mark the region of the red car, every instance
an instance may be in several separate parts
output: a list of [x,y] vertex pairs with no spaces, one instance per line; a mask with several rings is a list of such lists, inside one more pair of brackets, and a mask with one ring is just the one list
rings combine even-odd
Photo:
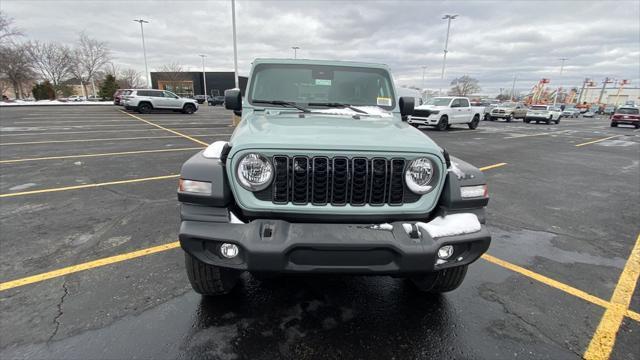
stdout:
[[122,97],[123,93],[128,89],[117,89],[113,96],[114,101],[114,105],[120,105],[121,99],[122,101]]
[[625,106],[618,108],[610,118],[611,123],[611,127],[616,127],[620,124],[634,125],[636,129],[640,128],[640,109],[636,107]]

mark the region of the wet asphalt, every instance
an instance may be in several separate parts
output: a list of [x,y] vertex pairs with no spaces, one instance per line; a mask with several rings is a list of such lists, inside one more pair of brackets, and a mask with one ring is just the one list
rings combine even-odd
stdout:
[[[403,280],[388,277],[302,276],[259,281],[246,274],[233,294],[216,299],[203,298],[191,290],[184,268],[182,249],[174,249],[23,286],[0,291],[0,359],[181,358],[241,359],[434,358],[479,359],[514,358],[537,359],[577,359],[584,353],[604,312],[603,308],[482,259],[472,265],[461,288],[440,296],[424,296]],[[611,296],[640,229],[640,131],[627,127],[610,128],[606,118],[562,120],[559,125],[483,122],[475,132],[458,125],[446,132],[420,129],[452,154],[479,167],[505,162],[505,166],[486,171],[491,193],[487,222],[494,238],[488,254],[607,300]],[[175,178],[92,188],[0,198],[0,283],[94,260],[177,241],[178,219]],[[0,108],[0,160],[122,152],[172,150],[160,152],[0,163],[0,194],[178,174],[181,165],[201,145],[128,116],[112,106]],[[203,107],[193,116],[167,112],[139,116],[209,143],[230,137],[231,113],[218,107]],[[638,343],[640,323],[627,317],[619,330],[611,359],[637,359],[640,355]],[[640,293],[636,287],[629,309],[640,313]],[[615,135],[612,139],[579,147],[574,145]]]

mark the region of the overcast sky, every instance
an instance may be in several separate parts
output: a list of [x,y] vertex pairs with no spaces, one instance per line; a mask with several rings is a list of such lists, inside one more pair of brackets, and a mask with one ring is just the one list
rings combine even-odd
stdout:
[[[440,75],[447,22],[441,18],[445,14],[460,14],[451,24],[446,81],[467,74],[478,79],[485,94],[496,94],[500,88],[510,89],[514,74],[518,76],[517,88],[523,92],[543,77],[552,78],[552,85],[579,86],[586,76],[600,82],[606,77],[631,80],[633,85],[640,87],[640,1],[497,1],[491,2],[469,1],[448,2],[425,1],[388,2],[382,1],[258,1],[236,0],[239,70],[241,76],[248,73],[252,59],[259,57],[293,57],[292,46],[299,46],[298,58],[354,60],[386,63],[392,67],[397,84],[422,87],[422,66],[427,66],[425,87],[436,89],[443,85]],[[83,29],[92,37],[108,42],[115,62],[122,68],[131,67],[144,71],[139,25],[131,19],[142,18],[150,21],[144,28],[150,72],[175,60],[193,71],[202,69],[199,54],[207,54],[206,64],[209,71],[229,71],[233,69],[231,10],[230,1],[82,1],[58,1],[2,0],[1,7],[25,33],[25,38],[73,44]],[[563,78],[559,77],[560,59],[567,58]]]

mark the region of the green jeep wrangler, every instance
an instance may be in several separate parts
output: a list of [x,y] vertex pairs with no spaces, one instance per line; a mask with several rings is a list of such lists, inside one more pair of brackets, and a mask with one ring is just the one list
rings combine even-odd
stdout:
[[219,141],[193,156],[182,167],[178,195],[181,206],[180,243],[185,252],[187,273],[193,289],[202,295],[218,295],[230,292],[244,271],[260,277],[278,274],[339,274],[384,275],[408,278],[422,291],[436,293],[453,290],[463,282],[468,266],[488,249],[491,237],[485,226],[485,207],[489,200],[484,176],[477,168],[452,157],[423,133],[405,122],[413,110],[413,98],[397,97],[391,74],[386,65],[350,62],[271,59],[260,59],[253,62],[245,97],[237,88],[225,92],[225,106],[243,117],[229,142]]

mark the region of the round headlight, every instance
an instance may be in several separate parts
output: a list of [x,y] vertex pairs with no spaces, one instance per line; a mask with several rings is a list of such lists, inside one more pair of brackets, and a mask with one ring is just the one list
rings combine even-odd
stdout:
[[412,161],[407,168],[405,172],[405,182],[408,188],[413,192],[417,194],[425,194],[432,190],[433,188],[432,180],[434,180],[435,166],[432,161],[427,158],[419,158]]
[[243,157],[238,164],[237,171],[237,176],[240,183],[244,188],[250,191],[259,191],[265,189],[271,181],[273,176],[273,166],[264,156],[254,153],[250,153]]

